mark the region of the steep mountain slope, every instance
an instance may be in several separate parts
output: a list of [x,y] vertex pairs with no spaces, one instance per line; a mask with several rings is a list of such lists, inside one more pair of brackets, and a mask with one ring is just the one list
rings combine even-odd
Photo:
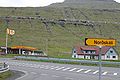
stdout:
[[119,3],[118,3],[113,0],[65,0],[65,2],[61,3],[57,3],[56,5],[56,3],[49,5],[52,7],[72,7],[79,8],[77,7],[82,8],[87,8],[100,9],[120,9],[120,7]]
[[[65,53],[70,53],[73,47],[74,46],[79,44],[80,45],[84,45],[84,38],[88,37],[97,38],[113,38],[117,40],[117,46],[115,47],[118,52],[120,52],[120,35],[120,10],[111,8],[107,9],[97,8],[99,9],[83,8],[75,6],[78,8],[72,7],[53,7],[49,6],[41,8],[37,7],[38,8],[0,8],[0,46],[5,46],[5,31],[7,27],[15,30],[16,32],[17,33],[13,36],[9,36],[8,39],[8,46],[19,45],[32,46],[43,50],[46,51],[49,56],[56,57],[65,57],[70,58],[71,54],[67,54]],[[93,1],[104,1],[114,3],[118,5],[117,3],[112,1],[113,0],[90,0]],[[67,0],[61,4],[65,4],[70,3],[74,5],[71,1],[74,1],[72,0]],[[75,0],[78,1],[84,1],[82,0]],[[87,2],[89,0],[83,0]],[[57,5],[59,4],[54,4]]]

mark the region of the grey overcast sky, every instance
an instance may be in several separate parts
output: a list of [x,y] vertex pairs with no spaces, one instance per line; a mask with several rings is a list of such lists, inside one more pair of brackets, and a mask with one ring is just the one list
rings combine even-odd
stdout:
[[[61,2],[65,1],[63,0],[0,0],[0,7],[35,7],[46,6],[52,3]],[[115,1],[120,3],[120,0],[113,0]]]

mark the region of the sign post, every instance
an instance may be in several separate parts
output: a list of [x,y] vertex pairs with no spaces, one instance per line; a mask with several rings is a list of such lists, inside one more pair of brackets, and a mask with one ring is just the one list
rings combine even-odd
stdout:
[[115,46],[116,44],[116,40],[114,39],[108,39],[96,38],[85,38],[85,45],[90,46]]
[[114,39],[109,39],[95,38],[85,38],[85,45],[90,46],[99,46],[99,80],[101,80],[102,68],[101,58],[102,54],[102,46],[115,46],[116,44],[116,40]]
[[102,46],[99,46],[99,80],[101,80],[102,68],[101,60],[102,52]]
[[7,51],[8,41],[8,34],[6,32],[6,53],[7,55]]

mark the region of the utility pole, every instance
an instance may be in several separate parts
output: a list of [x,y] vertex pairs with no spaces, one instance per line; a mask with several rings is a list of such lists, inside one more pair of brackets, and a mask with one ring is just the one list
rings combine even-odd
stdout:
[[8,52],[7,48],[8,46],[8,32],[7,34],[8,24],[9,20],[6,20],[6,24],[7,22],[6,26],[7,26],[5,31],[6,33],[6,55]]
[[[6,31],[6,55],[7,53],[7,49],[8,43],[7,45],[8,41],[8,35]],[[6,28],[6,30],[7,30],[7,29]]]

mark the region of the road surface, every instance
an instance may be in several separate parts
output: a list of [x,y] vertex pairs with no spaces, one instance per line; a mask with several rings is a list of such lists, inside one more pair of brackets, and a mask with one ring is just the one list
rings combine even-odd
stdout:
[[[1,62],[5,62],[10,65],[10,69],[13,70],[21,71],[25,73],[25,75],[21,77],[16,79],[17,80],[99,80],[98,71],[99,73],[98,69],[99,69],[98,67],[90,66],[73,65],[67,64],[59,64],[55,63],[39,62],[23,61],[18,60],[6,59],[1,58],[0,61]],[[103,67],[102,68],[102,80],[120,80],[120,68]]]

